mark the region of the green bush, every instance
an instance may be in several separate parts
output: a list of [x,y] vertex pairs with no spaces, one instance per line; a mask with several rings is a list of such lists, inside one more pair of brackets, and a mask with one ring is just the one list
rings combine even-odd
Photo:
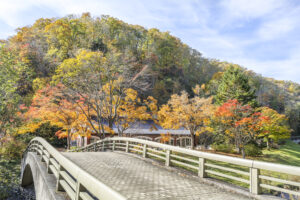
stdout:
[[222,144],[213,144],[212,147],[214,150],[226,153],[233,153],[234,151],[234,145],[225,143],[220,143]]
[[5,199],[9,198],[11,193],[19,187],[20,167],[20,161],[18,160],[9,160],[0,157],[0,199]]
[[245,155],[248,156],[258,156],[262,155],[262,151],[257,145],[253,144],[248,144],[244,146],[245,150]]
[[21,134],[16,137],[26,143],[29,143],[31,139],[32,139],[35,137],[41,137],[45,139],[52,145],[56,147],[64,147],[67,143],[66,138],[59,139],[55,134],[60,128],[56,126],[53,126],[48,122],[44,123],[34,132],[32,133]]
[[19,140],[17,140],[13,137],[11,136],[7,136],[1,139],[0,152],[0,156],[8,160],[19,159],[20,159],[26,147],[26,144],[23,142]]

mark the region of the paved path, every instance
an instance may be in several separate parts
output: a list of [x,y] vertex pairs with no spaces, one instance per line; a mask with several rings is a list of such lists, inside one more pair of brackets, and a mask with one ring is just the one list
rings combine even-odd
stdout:
[[114,152],[86,152],[82,153],[64,153],[65,156],[107,185],[124,196],[131,200],[211,200],[242,200],[249,199],[247,197],[229,192],[213,186],[205,184],[187,175],[180,175],[162,167],[131,155]]

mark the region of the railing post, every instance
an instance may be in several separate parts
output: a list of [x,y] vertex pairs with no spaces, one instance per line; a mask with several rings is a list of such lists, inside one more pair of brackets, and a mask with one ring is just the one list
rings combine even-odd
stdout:
[[166,151],[166,155],[165,166],[170,166],[170,150],[167,149]]
[[98,150],[98,143],[95,143],[95,152],[99,151]]
[[147,145],[145,143],[143,146],[143,157],[146,158],[147,156]]
[[114,139],[112,147],[112,151],[115,151],[115,141]]
[[44,152],[44,147],[42,145],[40,149],[42,153],[41,154],[41,162],[46,162],[46,160],[44,160],[43,155],[45,155]]
[[261,192],[259,180],[259,169],[254,168],[250,168],[250,192],[254,194],[260,194]]
[[198,176],[201,178],[205,178],[206,177],[205,168],[205,159],[200,157],[199,159],[199,163]]
[[129,143],[130,142],[126,141],[126,149],[125,150],[127,154],[129,150]]
[[76,187],[76,192],[75,190],[76,193],[75,200],[81,200],[80,196],[80,192],[84,192],[87,190],[79,183],[81,182],[77,182]]
[[49,173],[51,173],[50,166],[50,160],[52,157],[49,153],[49,157],[46,163],[47,165],[47,173],[51,174]]
[[36,149],[36,154],[39,155],[40,155],[39,151],[37,150],[40,150],[40,146],[41,145],[37,144]]
[[33,142],[30,146],[30,152],[35,152],[35,147]]
[[56,185],[56,191],[64,191],[63,187],[61,186],[60,182],[63,178],[61,175],[61,171],[63,171],[63,170],[60,164],[59,163],[58,171],[58,175]]
[[102,150],[104,153],[105,149],[105,141],[103,141],[102,144]]

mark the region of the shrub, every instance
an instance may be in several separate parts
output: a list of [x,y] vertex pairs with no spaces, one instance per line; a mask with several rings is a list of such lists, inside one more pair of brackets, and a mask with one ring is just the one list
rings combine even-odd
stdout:
[[5,136],[5,137],[1,139],[0,153],[1,157],[2,157],[8,160],[19,159],[20,159],[26,147],[26,144],[23,142],[15,139],[14,137],[10,136]]
[[279,140],[278,143],[278,145],[285,145],[286,144],[286,140]]
[[262,155],[262,151],[257,145],[253,144],[248,144],[244,146],[245,150],[245,155],[248,156],[258,156]]
[[225,143],[220,143],[222,144],[213,144],[212,147],[214,150],[226,153],[233,153],[234,151],[234,145]]
[[44,123],[35,131],[36,132],[30,133],[21,134],[17,136],[18,138],[26,143],[29,143],[31,139],[32,139],[35,137],[41,137],[45,139],[52,145],[56,147],[64,147],[66,144],[66,138],[59,139],[55,134],[60,128],[56,126],[53,126],[48,122]]

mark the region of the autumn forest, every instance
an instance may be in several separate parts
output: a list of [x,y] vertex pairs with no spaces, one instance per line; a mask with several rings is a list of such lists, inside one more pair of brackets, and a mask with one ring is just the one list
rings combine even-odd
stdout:
[[[167,32],[162,32],[155,28],[147,29],[138,25],[132,25],[109,16],[93,17],[88,13],[84,13],[80,16],[70,15],[62,18],[38,19],[32,25],[18,28],[15,35],[0,42],[0,155],[13,160],[20,156],[28,141],[36,136],[44,137],[54,146],[70,148],[70,140],[78,135],[87,136],[96,135],[101,138],[118,135],[123,136],[125,131],[133,124],[138,121],[150,120],[166,129],[178,129],[183,128],[189,131],[192,139],[191,148],[194,148],[195,140],[199,139],[204,146],[210,145],[216,150],[235,153],[243,157],[261,155],[264,148],[274,148],[283,140],[300,134],[300,85],[290,81],[281,81],[267,78],[236,64],[203,57],[200,52],[188,46]],[[117,127],[117,132],[112,129],[113,126]]]

